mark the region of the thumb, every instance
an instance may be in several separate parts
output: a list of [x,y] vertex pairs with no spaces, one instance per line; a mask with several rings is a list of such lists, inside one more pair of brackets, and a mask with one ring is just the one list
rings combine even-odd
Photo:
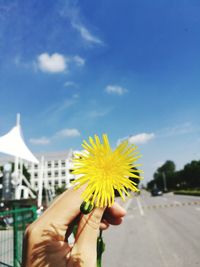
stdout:
[[76,258],[76,260],[78,259],[82,261],[83,266],[92,267],[96,266],[97,251],[97,236],[98,238],[100,224],[105,208],[95,208],[90,214],[86,215],[82,215],[81,219],[79,223],[75,239],[75,242],[73,248],[71,252],[71,258],[72,260]]

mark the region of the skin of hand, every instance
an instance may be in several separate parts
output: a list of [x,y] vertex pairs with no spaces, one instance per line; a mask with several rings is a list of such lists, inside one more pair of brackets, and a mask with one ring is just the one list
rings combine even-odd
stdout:
[[[85,188],[82,187],[77,190],[71,189],[66,191],[56,199],[48,209],[35,221],[27,227],[24,238],[23,249],[23,256],[22,267],[96,267],[96,250],[97,238],[99,234],[99,229],[106,230],[110,224],[115,225],[119,225],[122,221],[126,213],[124,209],[116,203],[111,208],[95,208],[90,214],[84,215],[80,213],[80,206],[83,200],[81,198],[81,194]],[[74,243],[73,245],[68,244],[67,240],[72,231],[73,226],[78,223],[78,227]]]

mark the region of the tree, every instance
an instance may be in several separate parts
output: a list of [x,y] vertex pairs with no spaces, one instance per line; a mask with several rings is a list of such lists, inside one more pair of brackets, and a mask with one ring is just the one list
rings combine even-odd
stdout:
[[154,188],[155,184],[156,184],[154,179],[152,180],[147,183],[147,189],[150,191]]
[[176,171],[175,170],[175,165],[173,161],[168,160],[160,167],[157,170],[154,174],[154,179],[148,182],[146,187],[150,190],[152,189],[156,186],[161,189],[165,188],[164,187],[164,181],[163,174],[165,178],[168,190],[187,189],[200,188],[200,161],[196,161],[194,160],[189,163],[186,164],[182,170]]
[[60,195],[61,194],[67,190],[66,185],[61,185],[63,186],[56,186],[55,189],[55,193],[56,195]]
[[167,160],[162,166],[158,168],[156,172],[154,174],[154,185],[152,186],[157,186],[157,188],[164,190],[162,191],[169,190],[173,189],[176,185],[175,178],[174,180],[175,174],[175,168],[176,170],[175,164],[173,161],[169,160]]
[[175,172],[176,166],[175,168],[175,163],[173,161],[169,160],[168,160],[159,168],[158,168],[157,172],[160,173],[165,173],[165,175],[171,174]]
[[192,161],[192,162],[185,165],[183,171],[183,178],[187,186],[187,187],[191,188],[200,187],[200,161]]

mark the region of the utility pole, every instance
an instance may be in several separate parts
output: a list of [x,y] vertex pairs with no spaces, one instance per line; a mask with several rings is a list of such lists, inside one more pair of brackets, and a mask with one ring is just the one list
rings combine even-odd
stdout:
[[167,190],[166,177],[165,172],[162,172],[163,182],[164,188],[164,192],[165,192],[169,191]]

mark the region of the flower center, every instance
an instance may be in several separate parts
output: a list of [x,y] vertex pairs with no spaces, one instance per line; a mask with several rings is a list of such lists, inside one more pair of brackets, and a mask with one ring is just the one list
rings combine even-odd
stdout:
[[113,161],[112,157],[108,157],[110,158],[100,158],[97,164],[96,168],[99,173],[102,177],[107,178],[113,174],[115,163]]

